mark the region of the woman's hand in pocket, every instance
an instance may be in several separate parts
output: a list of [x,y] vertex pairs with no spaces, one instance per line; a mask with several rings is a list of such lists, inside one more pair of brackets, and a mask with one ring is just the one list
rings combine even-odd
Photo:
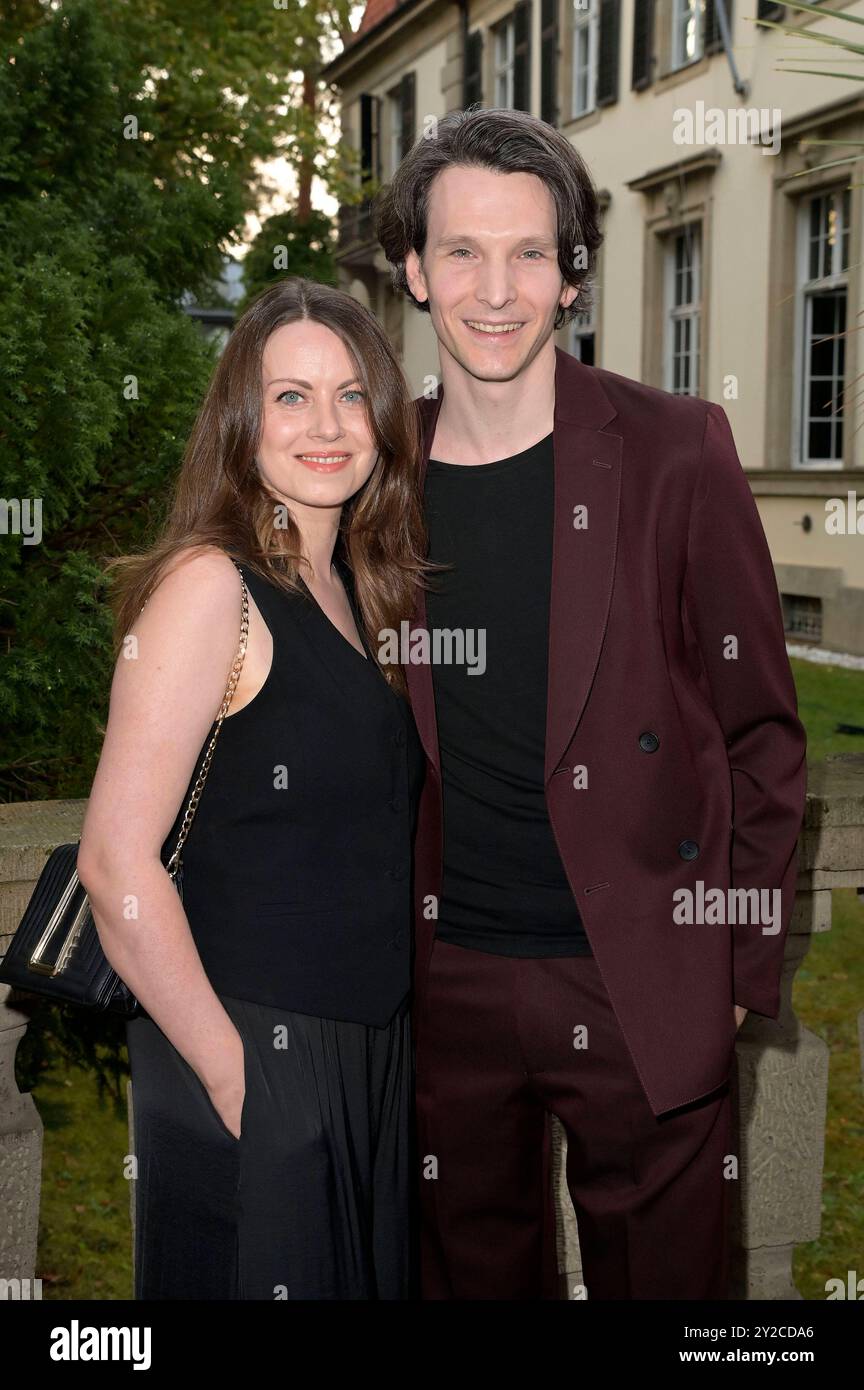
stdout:
[[245,1097],[245,1059],[243,1039],[235,1027],[234,1034],[235,1044],[224,1057],[224,1073],[215,1078],[206,1088],[213,1105],[225,1125],[236,1139],[240,1139],[242,1114]]

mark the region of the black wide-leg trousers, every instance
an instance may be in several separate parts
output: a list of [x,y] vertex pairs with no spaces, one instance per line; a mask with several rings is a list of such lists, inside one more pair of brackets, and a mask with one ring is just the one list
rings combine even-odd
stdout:
[[246,1088],[240,1138],[235,1138],[220,1117],[196,1073],[147,1014],[128,1020],[126,1029],[131,1071],[136,1165],[135,1298],[140,1299],[394,1300],[411,1297],[414,1154],[412,1148],[413,1061],[407,1001],[384,1028],[299,1014],[219,995],[244,1042]]

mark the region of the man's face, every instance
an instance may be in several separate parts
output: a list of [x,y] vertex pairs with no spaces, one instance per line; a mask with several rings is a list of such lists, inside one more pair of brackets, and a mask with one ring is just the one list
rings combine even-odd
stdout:
[[518,375],[551,337],[558,305],[570,306],[579,290],[563,281],[557,260],[557,215],[551,192],[535,174],[502,173],[484,168],[457,166],[442,170],[430,188],[426,247],[421,260],[413,250],[406,259],[406,276],[416,300],[429,302],[432,321],[441,346],[471,375],[482,380],[509,380]]

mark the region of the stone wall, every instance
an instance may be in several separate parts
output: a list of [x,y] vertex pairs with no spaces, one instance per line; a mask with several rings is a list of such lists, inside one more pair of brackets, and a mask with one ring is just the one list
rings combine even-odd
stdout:
[[[790,1004],[794,977],[815,933],[830,930],[833,888],[853,886],[864,896],[864,755],[842,755],[813,766],[809,772],[807,809],[801,837],[797,897],[786,948],[781,1013],[777,1023],[749,1014],[738,1034],[733,1082],[740,1172],[733,1207],[733,1297],[752,1299],[800,1298],[792,1280],[791,1263],[795,1245],[819,1236],[829,1057],[827,1045],[798,1021]],[[43,1126],[30,1095],[20,1095],[14,1078],[14,1055],[28,1020],[0,985],[0,1278],[35,1278]],[[35,882],[52,847],[79,838],[86,801],[17,803],[0,807],[0,955],[20,919]],[[577,1226],[564,1179],[566,1140],[556,1121],[553,1135],[559,1271],[565,1296],[579,1299],[581,1280]],[[864,1010],[858,1021],[864,1071]],[[130,1152],[134,1149],[130,1095]]]

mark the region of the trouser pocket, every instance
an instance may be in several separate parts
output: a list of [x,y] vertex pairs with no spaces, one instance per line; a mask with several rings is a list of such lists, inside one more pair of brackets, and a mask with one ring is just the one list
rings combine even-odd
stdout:
[[233,1134],[223,1120],[214,1104],[206,1087],[194,1070],[190,1068],[201,1090],[208,1112],[222,1133],[232,1144],[236,1145],[240,1143],[244,1136],[246,1125],[249,1091],[249,1044],[242,1032],[240,1034],[243,1051],[244,1085],[244,1096],[241,1111],[241,1132],[239,1137]]

